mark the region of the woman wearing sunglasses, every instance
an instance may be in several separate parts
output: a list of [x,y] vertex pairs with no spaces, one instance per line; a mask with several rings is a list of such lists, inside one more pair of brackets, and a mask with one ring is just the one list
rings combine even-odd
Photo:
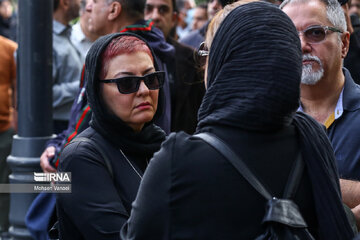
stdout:
[[[302,55],[298,33],[290,18],[276,7],[264,2],[254,2],[243,4],[239,2],[224,8],[224,15],[217,16],[211,21],[216,21],[212,43],[206,41],[209,48],[206,70],[207,76],[206,81],[207,89],[198,114],[197,134],[193,136],[182,133],[173,134],[164,142],[160,151],[155,154],[143,178],[128,221],[121,230],[122,239],[194,239],[198,240],[221,239],[231,240],[262,239],[295,239],[293,232],[287,237],[272,238],[262,235],[269,226],[285,230],[284,223],[291,225],[291,230],[300,234],[309,233],[316,239],[352,239],[353,234],[343,208],[333,150],[323,128],[317,122],[306,115],[295,112],[299,106],[300,86],[302,67]],[[257,181],[242,172],[246,168],[254,175]],[[226,144],[222,146],[213,147],[217,140]],[[310,239],[298,234],[296,239]],[[264,187],[261,195],[257,183]],[[215,25],[210,23],[208,31]],[[229,12],[229,8],[239,6]]]
[[87,83],[86,92],[90,106],[93,112],[92,119],[89,127],[65,147],[61,155],[59,171],[71,173],[72,179],[71,184],[72,194],[58,194],[57,201],[60,235],[60,239],[118,239],[120,227],[127,219],[131,209],[131,204],[135,197],[143,174],[154,152],[158,151],[161,143],[165,138],[165,134],[161,129],[153,124],[153,120],[161,113],[161,107],[157,104],[162,96],[161,89],[164,79],[164,73],[157,70],[154,54],[149,46],[142,38],[130,33],[106,35],[96,41],[87,55],[85,78]]

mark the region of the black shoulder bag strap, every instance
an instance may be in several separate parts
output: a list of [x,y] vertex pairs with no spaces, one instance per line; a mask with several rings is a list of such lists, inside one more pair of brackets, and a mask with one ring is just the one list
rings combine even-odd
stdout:
[[[300,150],[294,163],[285,188],[282,199],[273,198],[269,191],[265,188],[241,159],[219,138],[209,133],[201,133],[194,136],[203,140],[222,154],[255,189],[268,200],[266,212],[261,224],[266,224],[272,222],[276,222],[299,230],[295,233],[288,228],[284,228],[283,231],[275,231],[272,224],[267,225],[265,233],[257,237],[256,239],[274,239],[278,236],[280,237],[275,239],[300,239],[312,240],[314,239],[307,229],[307,225],[300,212],[296,204],[288,198],[293,198],[298,188],[304,168],[304,164],[301,157]],[[295,238],[286,238],[294,234]]]
[[[242,160],[235,154],[229,146],[220,139],[214,135],[209,133],[200,133],[193,136],[200,138],[211,146],[215,149],[227,159],[238,171],[248,182],[251,185],[262,195],[268,200],[272,199],[273,197],[272,195],[255,176]],[[296,192],[300,182],[301,176],[303,172],[304,168],[304,164],[302,160],[300,150],[295,161],[286,186],[283,197],[286,199],[293,197]]]

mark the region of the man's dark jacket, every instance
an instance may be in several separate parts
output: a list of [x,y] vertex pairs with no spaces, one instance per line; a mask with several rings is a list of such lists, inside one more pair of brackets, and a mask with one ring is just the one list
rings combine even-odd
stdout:
[[180,43],[173,39],[168,39],[168,43],[174,46],[175,50],[175,78],[171,86],[171,104],[172,114],[171,131],[173,132],[184,131],[190,134],[195,133],[197,122],[197,113],[205,92],[205,88],[201,72],[196,66],[193,55],[194,53],[192,49]]

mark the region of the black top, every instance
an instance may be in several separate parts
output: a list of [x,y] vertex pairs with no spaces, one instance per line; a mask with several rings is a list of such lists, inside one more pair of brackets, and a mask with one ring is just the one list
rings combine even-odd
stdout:
[[135,198],[139,184],[141,179],[135,171],[133,167],[142,175],[146,165],[146,159],[141,159],[137,156],[125,153],[127,158],[131,161],[132,167],[127,161],[118,148],[115,147],[108,141],[90,127],[78,136],[90,138],[108,155],[114,174],[114,179],[111,178],[100,153],[96,152],[95,148],[90,144],[86,142],[80,142],[71,143],[66,147],[62,153],[59,171],[72,173],[72,194],[58,194],[57,199],[57,207],[59,219],[61,239],[117,239],[120,227],[127,219],[131,209],[131,203]]
[[344,67],[346,67],[350,72],[355,82],[355,83],[359,84],[360,82],[360,30],[358,25],[355,29],[354,33],[350,35],[350,39],[349,50],[344,60]]
[[195,132],[197,124],[197,113],[205,92],[205,86],[201,76],[201,71],[196,66],[194,59],[194,54],[193,49],[182,44],[173,39],[168,39],[169,43],[174,46],[176,53],[175,61],[173,65],[167,64],[173,67],[173,71],[175,74],[175,78],[171,88],[172,105],[171,130],[173,132],[183,131],[192,135]]
[[[203,141],[183,133],[172,134],[162,149],[154,157],[148,168],[141,186],[128,223],[123,230],[123,234],[128,230],[128,235],[123,239],[178,239],[253,239],[262,233],[261,221],[264,216],[266,200],[247,182],[227,160],[214,149]],[[207,130],[225,141],[243,160],[262,182],[276,197],[281,197],[291,168],[297,152],[299,151],[296,132],[294,127],[285,128],[275,133],[255,133],[243,130],[217,126]],[[317,237],[317,223],[310,181],[306,172],[302,179],[295,199],[305,220],[308,224],[313,235]]]

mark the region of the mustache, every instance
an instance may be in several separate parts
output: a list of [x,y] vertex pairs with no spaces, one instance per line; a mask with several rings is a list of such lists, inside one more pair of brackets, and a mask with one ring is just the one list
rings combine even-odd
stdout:
[[322,65],[321,61],[317,56],[313,56],[309,54],[305,54],[304,56],[303,54],[302,61],[310,60],[311,61],[315,61],[321,65]]

